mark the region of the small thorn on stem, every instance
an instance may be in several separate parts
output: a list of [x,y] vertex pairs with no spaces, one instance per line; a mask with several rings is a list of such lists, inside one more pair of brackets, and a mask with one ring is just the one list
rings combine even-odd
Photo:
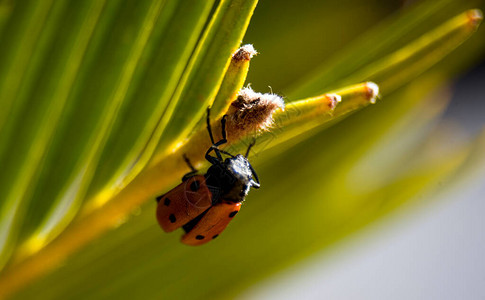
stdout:
[[375,102],[376,104],[376,100],[379,95],[379,89],[378,85],[373,82],[366,82],[366,87],[367,91],[366,96],[370,103],[374,104]]
[[326,98],[328,101],[328,106],[332,111],[336,107],[338,103],[342,101],[342,97],[340,95],[336,94],[325,94]]

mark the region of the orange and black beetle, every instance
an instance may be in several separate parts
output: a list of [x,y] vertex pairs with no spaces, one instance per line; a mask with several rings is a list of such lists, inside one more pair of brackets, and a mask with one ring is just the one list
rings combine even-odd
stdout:
[[[239,154],[235,156],[217,147],[227,142],[225,126],[226,116],[222,117],[222,139],[215,144],[210,124],[210,109],[207,113],[207,127],[212,144],[204,156],[211,164],[206,174],[200,175],[185,156],[185,160],[192,171],[186,174],[182,179],[182,183],[167,193],[156,198],[158,204],[156,213],[158,222],[164,231],[170,232],[182,226],[186,233],[182,237],[181,241],[188,245],[201,245],[215,238],[220,234],[239,211],[241,206],[251,187],[260,188],[258,176],[249,162],[247,157],[254,142],[249,145],[245,156]],[[222,159],[222,154],[229,155],[226,159]],[[215,152],[216,156],[210,156],[211,152]]]

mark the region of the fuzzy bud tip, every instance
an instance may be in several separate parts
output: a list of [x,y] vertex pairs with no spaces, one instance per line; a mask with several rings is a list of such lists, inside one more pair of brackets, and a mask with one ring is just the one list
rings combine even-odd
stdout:
[[278,109],[284,110],[284,101],[280,96],[270,93],[263,94],[255,92],[249,87],[241,89],[235,101],[232,102],[227,114],[229,118],[228,121],[228,126],[232,127],[232,132],[234,132],[236,136],[240,136],[255,132],[267,130],[273,125],[273,113]]
[[373,82],[366,82],[366,89],[367,89],[366,93],[366,97],[369,101],[369,102],[373,104],[375,103],[377,98],[379,95],[379,86]]
[[481,10],[477,9],[473,9],[468,11],[467,10],[467,15],[469,22],[470,26],[473,31],[477,29],[483,19],[483,14]]
[[246,44],[239,48],[233,55],[233,59],[237,61],[245,60],[248,61],[254,56],[258,54],[258,53],[254,48],[252,44]]

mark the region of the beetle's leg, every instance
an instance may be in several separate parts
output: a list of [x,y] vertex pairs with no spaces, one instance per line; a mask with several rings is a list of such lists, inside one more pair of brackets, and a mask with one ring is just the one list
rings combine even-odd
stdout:
[[[207,131],[209,131],[209,135],[211,139],[212,145],[210,149],[206,151],[205,157],[212,165],[213,163],[209,157],[209,152],[213,151],[216,153],[218,161],[222,161],[222,156],[218,148],[217,150],[217,146],[224,144],[226,142],[224,137],[225,133],[223,136],[222,140],[218,141],[219,142],[214,142],[214,137],[212,134],[211,124],[210,117],[210,113],[211,111],[209,106],[207,109]],[[223,117],[221,123],[224,130],[225,132],[226,122],[225,117]]]
[[231,157],[234,158],[235,156],[228,152],[220,149],[218,149],[218,151]]
[[219,146],[223,144],[227,143],[226,122],[227,115],[224,115],[221,120],[221,127],[222,135],[222,139],[220,140],[216,143],[214,140],[211,128],[210,121],[210,108],[208,108],[207,111],[207,120],[206,118],[207,123],[207,127],[211,141],[214,146]]
[[207,110],[207,116],[206,118],[207,128],[211,141],[212,144],[216,143],[214,141],[214,140],[211,128],[210,121],[210,107],[208,107]]
[[211,164],[214,164],[222,162],[222,157],[219,159],[210,155],[209,155],[211,151],[215,151],[215,152],[220,154],[221,153],[225,154],[233,158],[235,157],[235,156],[223,150],[219,149],[214,145],[212,145],[207,151],[205,157]]
[[[212,164],[217,164],[222,162],[222,156],[221,156],[219,151],[220,151],[216,146],[212,145],[207,151],[205,155],[206,160],[207,160]],[[210,152],[215,151],[218,156],[218,157],[211,156],[210,153]]]
[[157,197],[156,198],[156,202],[159,203],[162,198],[163,198],[165,194],[163,194]]
[[183,156],[184,160],[191,170],[192,171],[186,174],[182,177],[182,181],[184,182],[190,178],[197,174],[198,171],[195,168],[191,163],[187,156],[184,154]]
[[[222,140],[218,142],[219,144],[220,145],[227,142],[226,135],[227,134],[226,129],[226,121],[227,115],[224,115],[221,120],[222,139]],[[220,142],[225,141],[222,143]]]
[[256,189],[257,189],[261,186],[260,185],[259,179],[257,174],[253,168],[251,164],[249,164],[253,177],[254,175],[255,181],[251,179],[251,186],[255,188]]
[[187,154],[183,154],[183,157],[185,162],[191,170],[191,172],[197,172],[197,171],[193,165],[191,163],[189,159],[186,155]]
[[222,133],[222,139],[220,140],[216,143],[214,140],[211,128],[210,121],[210,108],[208,108],[207,111],[207,118],[206,120],[207,124],[207,128],[212,144],[211,148],[206,152],[206,159],[213,164],[213,160],[210,159],[208,154],[212,151],[216,152],[217,159],[221,162],[223,161],[222,156],[219,149],[217,147],[223,144],[227,143],[226,134],[226,119],[227,115],[224,115],[221,121]]

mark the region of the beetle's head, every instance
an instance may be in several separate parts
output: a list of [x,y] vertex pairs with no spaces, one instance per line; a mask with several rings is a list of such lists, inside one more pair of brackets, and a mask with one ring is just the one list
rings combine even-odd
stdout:
[[250,187],[259,188],[260,186],[259,180],[257,175],[246,157],[240,154],[226,159],[224,163],[226,166],[228,171],[239,181],[249,186]]

